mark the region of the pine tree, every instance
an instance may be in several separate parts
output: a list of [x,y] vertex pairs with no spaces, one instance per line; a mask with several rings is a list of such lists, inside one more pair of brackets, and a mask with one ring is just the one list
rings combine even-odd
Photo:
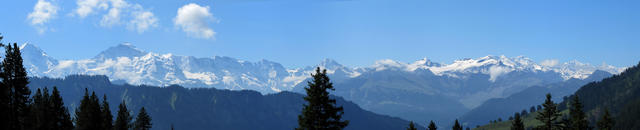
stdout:
[[409,130],[417,130],[417,128],[416,128],[414,123],[413,122],[412,120],[409,124],[408,128],[406,129]]
[[524,130],[524,125],[522,121],[521,117],[519,113],[515,113],[514,118],[512,121],[512,123],[511,130]]
[[[534,113],[536,110],[534,106],[531,106],[529,112],[530,113]],[[525,115],[527,114],[522,114]]]
[[130,127],[131,129],[131,123],[132,117],[129,112],[124,101],[122,101],[122,102],[119,106],[119,108],[114,126],[114,130],[129,130]]
[[46,101],[45,101],[40,88],[38,88],[32,98],[32,102],[29,107],[31,109],[29,115],[27,119],[29,123],[30,121],[32,125],[31,124],[29,128],[26,129],[30,129],[37,130],[47,128],[45,124],[45,115],[46,111],[44,111],[46,106]]
[[103,96],[103,100],[101,106],[101,115],[103,120],[102,123],[102,128],[106,130],[111,130],[113,127],[113,117],[111,113],[109,104],[107,100],[106,94],[104,95]]
[[584,130],[589,129],[589,123],[586,119],[586,115],[583,111],[583,106],[580,101],[579,97],[576,95],[572,96],[574,97],[571,102],[571,105],[569,113],[569,120],[570,124],[569,128],[573,130]]
[[452,130],[462,130],[463,129],[461,125],[460,125],[458,120],[456,119],[453,128],[452,126]]
[[430,121],[428,128],[428,130],[437,130],[437,127],[433,121]]
[[63,100],[58,89],[54,85],[50,100],[51,101],[51,105],[53,118],[53,125],[52,130],[72,130],[73,126],[68,110],[64,105]]
[[148,130],[152,128],[151,118],[147,113],[144,107],[142,107],[135,121],[135,125],[134,130]]
[[543,123],[545,125],[539,126],[541,130],[551,130],[558,127],[558,126],[556,123],[556,121],[560,115],[558,111],[557,110],[556,105],[551,99],[551,94],[548,93],[546,96],[546,100],[545,101],[542,105],[544,106],[544,109],[537,114],[536,119]]
[[337,107],[336,104],[336,100],[329,97],[329,93],[326,89],[334,91],[333,85],[326,74],[326,69],[321,72],[319,67],[318,67],[315,74],[310,74],[313,78],[313,82],[308,82],[308,87],[304,87],[307,94],[307,96],[303,99],[308,103],[303,105],[302,114],[298,116],[298,126],[297,130],[322,130],[327,129],[338,130],[342,129],[347,126],[349,122],[347,120],[341,121],[343,113],[343,106]]
[[85,94],[82,100],[81,101],[80,105],[76,110],[75,121],[76,129],[79,130],[101,130],[102,128],[102,118],[100,109],[100,105],[98,101],[97,97],[93,91],[91,96],[88,95],[88,91],[85,87]]
[[614,122],[610,114],[608,109],[605,109],[604,114],[601,118],[597,123],[598,129],[601,130],[612,130],[613,128]]
[[2,71],[0,71],[0,86],[8,91],[8,95],[5,100],[8,106],[6,112],[2,114],[7,120],[7,129],[18,130],[25,129],[27,125],[26,122],[30,110],[28,105],[31,92],[27,86],[29,82],[28,80],[27,73],[23,66],[21,54],[19,48],[15,42],[12,47],[10,44],[5,46],[5,57],[3,61],[0,66],[1,66]]
[[[0,114],[0,129],[5,130],[9,129],[9,119],[11,118],[9,113],[10,105],[9,103],[10,99],[9,93],[10,94],[9,89],[10,91],[9,87],[1,83],[0,84],[0,113],[4,113],[2,114]],[[4,73],[2,71],[4,70],[2,65],[0,65],[0,75]],[[0,35],[0,46],[5,46],[3,45],[5,44],[1,43],[3,36]]]

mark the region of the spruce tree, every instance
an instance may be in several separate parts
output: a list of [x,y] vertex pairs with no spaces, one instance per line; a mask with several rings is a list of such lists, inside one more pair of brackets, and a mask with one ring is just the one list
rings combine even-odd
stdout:
[[119,106],[119,108],[115,122],[114,126],[114,130],[129,130],[130,127],[131,129],[131,123],[132,117],[129,112],[129,111],[126,106],[126,104],[123,100],[122,102]]
[[598,129],[601,130],[612,130],[613,128],[614,122],[610,114],[608,109],[605,109],[604,114],[601,118],[597,123]]
[[430,122],[428,126],[428,130],[437,130],[437,127],[433,121],[430,121]]
[[51,102],[51,106],[53,118],[53,125],[52,130],[72,130],[73,126],[68,110],[64,105],[63,100],[58,89],[54,85],[52,92],[50,100]]
[[107,100],[106,94],[104,95],[103,96],[103,100],[101,105],[102,127],[103,129],[107,130],[111,130],[113,127],[113,117],[111,113],[109,104]]
[[417,128],[416,128],[414,123],[412,122],[414,121],[410,121],[409,125],[407,129],[408,130],[417,130]]
[[589,123],[586,118],[586,114],[583,111],[583,106],[580,101],[579,97],[576,95],[574,95],[572,101],[571,100],[571,105],[569,113],[569,120],[570,124],[569,128],[573,130],[584,130],[589,129]]
[[88,95],[88,91],[85,87],[85,94],[82,100],[81,101],[80,105],[76,110],[76,117],[75,121],[76,129],[81,130],[101,130],[102,128],[102,120],[103,122],[102,114],[100,110],[100,105],[98,101],[98,99],[94,92],[93,91],[91,96]]
[[541,112],[540,110],[538,114],[535,118],[544,124],[541,126],[539,126],[539,129],[546,130],[551,130],[558,127],[558,125],[556,122],[556,121],[560,115],[556,107],[557,107],[555,103],[551,100],[551,94],[547,93],[546,98],[545,102],[541,105],[545,107],[544,108]]
[[302,114],[298,116],[298,126],[297,130],[323,130],[327,129],[334,130],[338,130],[342,129],[347,126],[349,122],[347,120],[341,121],[343,113],[343,106],[337,107],[336,104],[336,100],[329,97],[329,92],[326,90],[334,90],[333,85],[326,74],[326,68],[321,72],[319,67],[318,67],[315,74],[311,74],[313,81],[308,83],[308,87],[304,87],[307,94],[304,99],[307,103],[303,105]]
[[453,128],[452,126],[452,130],[462,130],[463,129],[458,120],[456,119]]
[[23,62],[19,48],[15,42],[13,46],[10,44],[5,46],[5,57],[0,66],[1,66],[2,71],[0,71],[0,86],[8,91],[8,95],[6,101],[8,108],[3,114],[7,120],[7,129],[15,130],[19,130],[26,129],[27,124],[26,123],[27,118],[29,115],[29,110],[28,105],[31,92],[27,86],[29,82],[28,80],[27,73],[23,66]]
[[137,116],[134,124],[135,124],[134,130],[148,130],[152,128],[151,118],[147,113],[144,107],[143,106],[140,110],[140,111]]
[[511,130],[524,130],[524,125],[522,121],[521,117],[519,113],[515,113],[514,118],[512,121],[512,123]]

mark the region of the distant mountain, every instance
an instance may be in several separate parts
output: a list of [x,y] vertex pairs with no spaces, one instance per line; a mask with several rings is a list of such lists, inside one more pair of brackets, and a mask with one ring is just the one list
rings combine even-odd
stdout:
[[[177,129],[203,130],[207,129],[240,130],[277,130],[292,129],[297,126],[297,116],[301,113],[303,101],[301,94],[285,92],[263,95],[255,91],[247,90],[238,91],[220,90],[213,88],[199,88],[189,89],[178,86],[158,87],[148,86],[115,85],[110,83],[108,78],[104,76],[68,76],[63,79],[39,78],[32,78],[29,85],[31,89],[58,86],[65,103],[72,113],[79,104],[86,87],[101,97],[104,93],[108,98],[113,114],[117,111],[117,105],[124,100],[135,115],[141,107],[145,107],[152,118],[153,129],[163,130],[168,129],[172,125]],[[350,124],[345,128],[350,130],[373,129],[385,130],[394,129],[404,129],[410,122],[397,118],[376,114],[362,109],[355,104],[338,97],[333,97],[337,99],[337,104],[344,107],[344,114],[343,119],[349,120]],[[425,127],[418,126],[421,130]]]
[[[130,44],[122,44],[109,48],[90,59],[78,60],[57,60],[49,56],[42,50],[32,44],[25,44],[21,46],[23,53],[24,63],[30,76],[61,78],[70,75],[78,74],[93,75],[107,75],[114,82],[121,84],[164,86],[176,84],[190,88],[211,88],[235,90],[254,90],[264,94],[269,94],[285,91],[301,92],[312,72],[317,67],[326,68],[331,79],[335,84],[337,90],[335,94],[361,105],[364,109],[412,120],[423,123],[427,120],[449,121],[478,106],[487,100],[494,98],[503,98],[531,87],[576,79],[585,79],[596,70],[603,70],[616,75],[623,69],[609,65],[595,66],[574,61],[565,63],[539,64],[526,57],[487,56],[474,59],[469,58],[457,60],[450,64],[438,63],[425,58],[409,63],[403,63],[388,59],[376,61],[372,66],[351,68],[344,66],[333,60],[327,58],[316,65],[300,68],[285,68],[279,63],[266,60],[251,62],[228,57],[217,56],[206,58],[168,54],[159,54],[142,50]],[[450,110],[439,109],[433,109],[434,103]],[[407,91],[415,96],[408,96]]]
[[550,93],[554,96],[554,101],[559,102],[563,101],[563,97],[571,95],[582,86],[590,82],[599,81],[612,75],[610,73],[603,71],[596,71],[589,77],[585,79],[571,79],[566,81],[539,86],[534,86],[504,98],[497,98],[488,100],[481,105],[464,114],[460,119],[465,125],[473,126],[486,124],[491,120],[495,120],[499,118],[506,119],[511,116],[516,112],[520,112],[523,110],[529,111],[529,107],[539,105],[545,100],[545,94]]

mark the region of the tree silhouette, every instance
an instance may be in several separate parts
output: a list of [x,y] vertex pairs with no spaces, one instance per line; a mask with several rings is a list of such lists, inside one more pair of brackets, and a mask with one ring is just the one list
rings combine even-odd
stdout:
[[303,105],[302,114],[298,116],[298,126],[297,130],[323,130],[325,129],[338,130],[342,129],[347,126],[349,122],[347,120],[341,121],[343,113],[343,106],[337,107],[336,104],[336,100],[329,97],[329,92],[326,90],[334,90],[333,85],[326,74],[326,69],[321,71],[319,67],[318,67],[315,74],[311,74],[313,81],[308,83],[308,87],[304,87],[307,94],[304,99],[307,103]]

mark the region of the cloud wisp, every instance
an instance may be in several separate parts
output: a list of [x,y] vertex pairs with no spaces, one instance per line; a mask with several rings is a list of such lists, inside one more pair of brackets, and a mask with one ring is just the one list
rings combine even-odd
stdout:
[[80,18],[84,18],[92,14],[104,13],[101,18],[99,25],[108,28],[125,24],[129,30],[137,31],[138,33],[142,33],[146,31],[159,25],[157,17],[153,13],[149,11],[144,9],[140,4],[133,4],[128,2],[124,0],[78,0],[77,3],[78,7],[69,15],[76,16]]
[[42,0],[38,0],[38,1],[35,5],[32,12],[28,14],[27,19],[30,20],[30,24],[36,28],[40,34],[44,33],[47,29],[48,31],[50,29],[44,25],[56,16],[59,9],[59,7],[55,5],[50,1]]

